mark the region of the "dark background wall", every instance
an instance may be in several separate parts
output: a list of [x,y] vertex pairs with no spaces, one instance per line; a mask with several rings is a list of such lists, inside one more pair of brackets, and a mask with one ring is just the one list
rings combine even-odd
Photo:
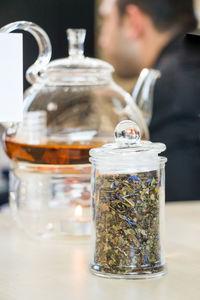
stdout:
[[[52,45],[53,55],[53,59],[67,56],[67,43],[65,29],[70,28],[87,28],[87,33],[85,45],[85,52],[87,56],[94,56],[94,12],[95,0],[21,0],[0,0],[0,27],[1,27],[11,22],[22,20],[31,21],[41,26],[46,31],[50,38]],[[30,34],[26,33],[24,35],[24,71],[33,63],[37,56],[38,50],[36,42]],[[24,80],[25,88],[29,85]]]

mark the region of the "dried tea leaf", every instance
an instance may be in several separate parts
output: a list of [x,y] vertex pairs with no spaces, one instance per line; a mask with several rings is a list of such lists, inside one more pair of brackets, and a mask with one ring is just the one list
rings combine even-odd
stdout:
[[132,174],[106,175],[101,175],[96,178],[96,186],[94,200],[96,235],[96,240],[94,261],[100,268],[101,272],[113,274],[128,274],[134,272],[158,272],[159,268],[162,268],[161,262],[159,210],[160,210],[159,197],[159,172],[155,171]]

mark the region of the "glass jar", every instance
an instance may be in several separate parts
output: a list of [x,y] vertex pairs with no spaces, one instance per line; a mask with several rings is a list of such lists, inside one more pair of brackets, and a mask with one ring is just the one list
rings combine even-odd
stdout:
[[72,235],[86,235],[90,233],[90,177],[89,150],[111,140],[113,129],[120,120],[127,119],[136,120],[140,126],[144,138],[148,138],[148,130],[141,112],[129,94],[120,88],[112,79],[113,67],[107,63],[97,59],[88,58],[84,56],[85,29],[67,29],[69,45],[69,57],[55,60],[49,63],[51,56],[51,45],[47,34],[38,25],[28,22],[22,21],[9,24],[1,28],[0,32],[10,32],[17,29],[28,31],[36,38],[39,49],[39,55],[37,61],[26,71],[26,76],[31,85],[24,93],[24,119],[22,124],[7,124],[7,128],[3,139],[5,152],[11,160],[12,175],[10,185],[10,197],[11,207],[15,217],[25,230],[35,236],[41,236],[47,238],[57,238]]
[[163,239],[164,216],[165,194],[165,164],[168,159],[157,155],[166,149],[165,145],[160,143],[153,143],[140,140],[140,131],[138,126],[132,121],[123,121],[116,127],[115,134],[116,143],[112,144],[108,144],[90,151],[92,166],[92,215],[93,225],[92,242],[93,248],[92,261],[90,267],[91,272],[102,277],[117,278],[134,278],[132,279],[159,277],[165,273],[165,259]]

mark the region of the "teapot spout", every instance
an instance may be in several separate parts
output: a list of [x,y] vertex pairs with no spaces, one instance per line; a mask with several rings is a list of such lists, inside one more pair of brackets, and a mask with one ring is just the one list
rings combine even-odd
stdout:
[[157,79],[161,77],[161,75],[160,71],[152,69],[143,69],[140,75],[133,92],[132,94],[133,98],[138,106],[142,112],[147,125],[149,126],[152,118],[153,105],[154,89]]

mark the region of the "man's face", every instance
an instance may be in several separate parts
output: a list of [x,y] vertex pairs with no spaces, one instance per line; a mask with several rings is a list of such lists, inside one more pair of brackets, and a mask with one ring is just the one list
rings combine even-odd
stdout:
[[129,38],[129,26],[127,21],[126,23],[126,15],[120,16],[117,5],[116,4],[116,0],[104,0],[100,8],[100,14],[103,18],[103,22],[101,31],[99,39],[99,46],[103,49],[105,59],[109,61],[115,68],[117,74],[122,77],[132,77],[138,74],[141,70],[140,65],[140,61],[139,52],[137,48],[137,44],[134,40]]

